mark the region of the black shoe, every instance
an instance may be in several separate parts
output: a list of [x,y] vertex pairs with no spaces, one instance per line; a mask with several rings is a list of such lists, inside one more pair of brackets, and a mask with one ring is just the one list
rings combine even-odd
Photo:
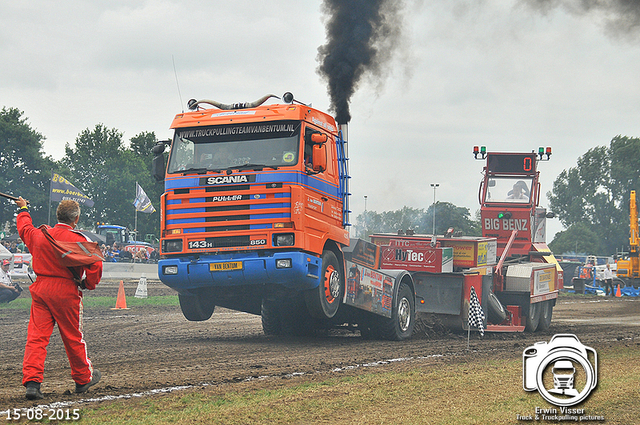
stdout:
[[76,383],[76,387],[75,392],[78,393],[83,393],[87,391],[91,386],[95,385],[99,382],[101,378],[101,374],[99,370],[95,369],[94,368],[91,381],[89,383],[82,385],[80,385]]
[[26,383],[26,392],[25,397],[29,400],[43,399],[44,397],[40,389],[40,383],[30,381]]

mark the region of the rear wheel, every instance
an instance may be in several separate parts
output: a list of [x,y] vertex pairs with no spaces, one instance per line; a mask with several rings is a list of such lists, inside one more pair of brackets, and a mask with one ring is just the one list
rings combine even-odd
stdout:
[[393,305],[391,318],[383,318],[381,321],[380,333],[385,339],[398,341],[407,339],[411,337],[415,323],[415,302],[413,294],[409,286],[405,283],[401,283],[395,300]]
[[553,302],[552,300],[548,300],[541,303],[540,316],[539,322],[538,324],[537,331],[545,331],[549,329],[551,322],[552,318]]
[[324,251],[322,258],[322,272],[320,278],[320,283],[318,287],[305,292],[305,302],[311,316],[317,319],[329,319],[334,317],[338,311],[344,291],[344,277],[335,254],[331,251]]
[[541,308],[541,303],[531,303],[529,306],[528,313],[526,317],[525,332],[535,332],[538,326],[540,320]]
[[215,308],[215,304],[213,296],[207,293],[202,293],[197,295],[187,295],[179,294],[179,303],[183,314],[186,319],[190,321],[204,321],[210,318]]

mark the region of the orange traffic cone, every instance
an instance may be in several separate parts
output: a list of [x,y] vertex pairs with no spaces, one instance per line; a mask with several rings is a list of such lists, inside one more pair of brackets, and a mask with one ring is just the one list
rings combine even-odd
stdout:
[[621,297],[621,293],[620,284],[618,284],[615,296],[617,297]]
[[116,304],[115,308],[111,309],[114,310],[128,309],[126,303],[126,297],[125,295],[123,282],[121,279],[117,296]]

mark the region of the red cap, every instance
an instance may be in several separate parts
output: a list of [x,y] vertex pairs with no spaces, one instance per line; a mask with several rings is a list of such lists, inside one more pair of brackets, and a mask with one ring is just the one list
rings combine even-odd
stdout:
[[3,267],[5,265],[10,265],[10,261],[8,259],[4,259],[2,262]]

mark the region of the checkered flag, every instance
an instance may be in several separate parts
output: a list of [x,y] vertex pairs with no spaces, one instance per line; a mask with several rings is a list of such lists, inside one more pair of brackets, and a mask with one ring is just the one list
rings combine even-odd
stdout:
[[474,327],[478,328],[481,335],[484,336],[484,324],[485,316],[479,301],[475,290],[472,285],[470,293],[470,302],[468,316],[468,322],[469,328]]

